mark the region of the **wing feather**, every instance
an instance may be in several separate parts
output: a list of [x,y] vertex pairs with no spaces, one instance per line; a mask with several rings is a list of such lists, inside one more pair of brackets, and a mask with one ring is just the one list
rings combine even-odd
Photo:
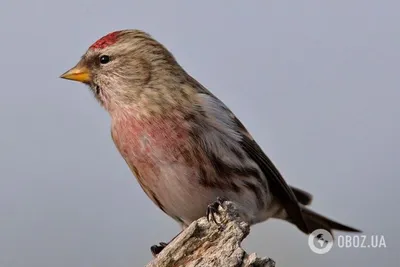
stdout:
[[211,149],[216,149],[218,144],[224,143],[231,147],[239,145],[247,156],[258,165],[266,178],[272,194],[284,207],[290,219],[303,231],[308,232],[306,223],[302,215],[302,211],[297,199],[293,191],[286,182],[275,166],[262,150],[252,137],[245,127],[235,115],[216,97],[208,91],[199,95],[201,110],[205,113],[208,124],[220,133],[218,136],[209,134],[207,143]]

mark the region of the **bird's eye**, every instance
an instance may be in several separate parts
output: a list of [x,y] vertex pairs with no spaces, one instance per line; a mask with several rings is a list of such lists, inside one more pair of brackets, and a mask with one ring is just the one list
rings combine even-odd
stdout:
[[104,55],[100,56],[100,63],[102,64],[106,64],[110,61],[110,57],[107,55]]

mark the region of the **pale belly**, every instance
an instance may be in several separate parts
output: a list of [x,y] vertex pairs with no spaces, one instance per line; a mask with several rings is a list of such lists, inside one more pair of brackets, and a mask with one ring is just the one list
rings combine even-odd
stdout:
[[257,201],[253,193],[244,189],[238,192],[229,189],[225,189],[206,187],[199,183],[199,175],[198,170],[184,164],[176,163],[170,163],[168,164],[160,164],[156,167],[151,169],[145,167],[138,169],[139,175],[142,177],[138,179],[141,184],[143,189],[152,200],[157,205],[167,214],[185,226],[197,219],[206,215],[207,206],[215,201],[218,197],[222,197],[235,203],[238,208],[242,211],[241,216],[247,221],[253,224],[264,220],[274,215],[266,210],[264,212],[260,212],[257,206]]
[[161,164],[155,167],[156,171],[143,169],[143,176],[140,182],[144,190],[154,202],[157,205],[165,212],[176,220],[185,225],[189,224],[193,221],[205,215],[208,204],[211,204],[218,197],[224,194],[219,190],[215,190],[211,188],[206,188],[199,185],[196,170],[183,164],[175,163],[169,164]]
[[240,185],[240,179],[237,178],[240,191],[222,187],[204,186],[200,181],[201,177],[207,169],[213,168],[211,162],[203,151],[195,149],[180,124],[167,125],[154,123],[150,126],[138,128],[136,124],[130,127],[117,125],[113,127],[112,134],[115,143],[121,154],[135,175],[139,183],[150,199],[166,213],[184,226],[201,217],[205,216],[208,205],[215,201],[220,196],[236,203],[237,207],[245,212],[244,219],[254,224],[273,216],[266,211],[260,213],[256,197],[253,192]]

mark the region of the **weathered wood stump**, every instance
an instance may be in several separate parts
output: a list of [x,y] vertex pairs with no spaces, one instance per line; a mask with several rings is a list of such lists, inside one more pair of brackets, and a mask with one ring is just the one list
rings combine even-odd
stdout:
[[147,267],[230,267],[275,267],[274,260],[267,258],[258,258],[255,253],[247,254],[240,246],[242,241],[250,233],[250,228],[248,224],[241,220],[237,210],[232,202],[226,201],[223,206],[218,208],[219,214],[216,215],[217,222],[220,222],[221,227],[211,220],[209,222],[205,216],[194,222],[179,235],[150,262]]

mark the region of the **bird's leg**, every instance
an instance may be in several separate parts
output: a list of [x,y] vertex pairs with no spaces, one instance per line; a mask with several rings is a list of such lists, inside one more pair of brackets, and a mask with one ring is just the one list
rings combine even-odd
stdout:
[[[215,215],[216,214],[220,214],[218,209],[221,205],[223,207],[224,202],[228,200],[226,199],[218,196],[216,201],[208,205],[206,213],[206,216],[208,221],[212,220],[213,222],[217,224],[220,230],[223,230],[223,225],[216,220]],[[177,237],[183,232],[181,230],[181,232],[171,239],[171,241],[167,243],[163,242],[161,242],[157,245],[155,245],[151,246],[150,250],[151,250],[153,256],[155,257],[169,244]]]
[[217,200],[214,202],[208,205],[206,213],[207,219],[208,221],[212,220],[215,224],[219,226],[220,230],[224,229],[223,228],[223,226],[216,220],[215,215],[215,214],[219,214],[219,210],[218,209],[220,206],[223,207],[224,202],[227,201],[225,198],[217,197]]
[[182,233],[182,231],[180,232],[167,243],[163,242],[161,242],[157,245],[150,246],[152,247],[150,249],[152,254],[155,258],[168,244],[169,244],[177,237]]
[[151,248],[150,249],[153,256],[156,257],[168,244],[164,242],[160,242],[159,245],[155,245],[151,246]]

